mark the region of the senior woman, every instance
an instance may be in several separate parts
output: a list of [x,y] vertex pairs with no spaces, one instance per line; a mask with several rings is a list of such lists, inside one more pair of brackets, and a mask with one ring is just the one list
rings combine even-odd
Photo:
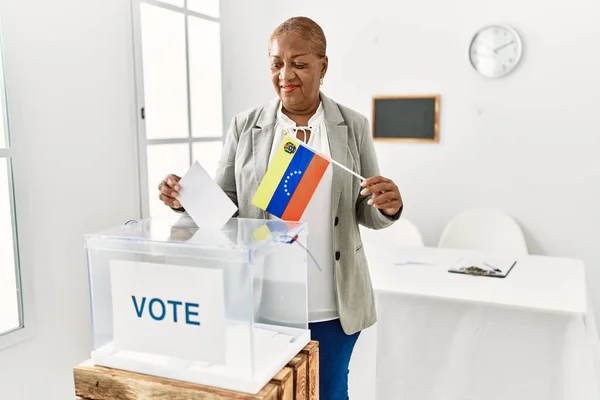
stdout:
[[[234,117],[225,139],[223,151],[215,180],[238,207],[240,218],[271,218],[265,212],[252,205],[251,201],[285,132],[295,132],[298,138],[316,150],[329,156],[367,179],[363,182],[337,166],[329,166],[301,219],[310,225],[308,247],[320,267],[309,265],[309,312],[311,337],[320,343],[320,398],[328,400],[348,399],[348,367],[353,348],[361,330],[376,322],[373,291],[360,235],[358,224],[374,229],[386,228],[399,218],[403,203],[397,186],[389,179],[379,176],[378,165],[368,122],[364,116],[326,97],[320,90],[327,71],[326,38],[320,26],[309,18],[295,17],[285,21],[272,32],[269,44],[271,79],[278,97],[269,103],[242,113]],[[160,198],[169,207],[176,209],[182,207],[177,200],[179,176],[170,174],[159,184]]]

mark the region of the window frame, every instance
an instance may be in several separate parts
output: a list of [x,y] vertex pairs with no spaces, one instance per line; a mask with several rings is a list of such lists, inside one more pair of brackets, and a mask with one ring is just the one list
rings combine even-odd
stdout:
[[0,148],[0,160],[6,160],[8,184],[8,193],[10,205],[14,268],[17,297],[17,303],[19,319],[19,326],[11,330],[0,333],[0,353],[6,349],[33,337],[34,330],[33,326],[34,322],[31,274],[21,261],[19,249],[19,240],[14,179],[14,150],[12,146],[7,101],[7,92],[5,76],[4,45],[0,36],[0,62],[2,63],[0,77],[0,110],[3,114],[3,132],[6,146]]
[[[147,150],[150,145],[187,144],[189,165],[193,162],[193,143],[224,141],[225,136],[224,132],[219,136],[193,137],[192,132],[192,117],[190,79],[189,34],[188,20],[189,16],[214,22],[221,24],[220,17],[214,17],[187,9],[188,0],[183,0],[183,7],[177,6],[157,0],[131,0],[133,24],[134,65],[135,85],[135,95],[137,114],[137,151],[139,179],[140,207],[142,218],[150,217],[150,197],[154,191],[158,196],[157,181],[156,186],[150,186],[148,172],[148,161]],[[145,102],[143,61],[142,38],[140,6],[143,3],[184,14],[185,52],[185,58],[187,93],[187,106],[188,132],[187,137],[181,138],[157,139],[148,139],[146,135]],[[223,84],[221,75],[221,91]]]

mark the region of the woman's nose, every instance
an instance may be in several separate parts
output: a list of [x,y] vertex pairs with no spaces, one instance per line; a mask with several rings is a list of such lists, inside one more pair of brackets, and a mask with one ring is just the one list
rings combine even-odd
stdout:
[[293,77],[293,72],[290,67],[284,66],[280,69],[279,79],[283,82],[286,82],[292,79]]

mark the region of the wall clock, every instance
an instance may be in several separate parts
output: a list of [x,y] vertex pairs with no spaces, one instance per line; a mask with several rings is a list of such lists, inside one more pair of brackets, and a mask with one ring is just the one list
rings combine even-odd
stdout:
[[469,55],[470,61],[475,70],[483,76],[487,78],[498,78],[506,76],[514,70],[520,62],[522,57],[523,47],[521,38],[518,32],[510,26],[504,25],[490,25],[482,28],[474,35],[470,44]]

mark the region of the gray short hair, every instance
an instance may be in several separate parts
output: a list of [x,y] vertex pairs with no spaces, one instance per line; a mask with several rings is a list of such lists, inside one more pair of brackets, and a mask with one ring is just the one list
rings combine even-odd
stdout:
[[296,34],[309,43],[310,48],[312,53],[320,58],[326,56],[326,50],[327,44],[325,35],[321,27],[316,22],[309,18],[305,17],[292,17],[280,24],[271,34],[269,42],[269,52],[271,49],[271,44],[273,40],[287,34]]

